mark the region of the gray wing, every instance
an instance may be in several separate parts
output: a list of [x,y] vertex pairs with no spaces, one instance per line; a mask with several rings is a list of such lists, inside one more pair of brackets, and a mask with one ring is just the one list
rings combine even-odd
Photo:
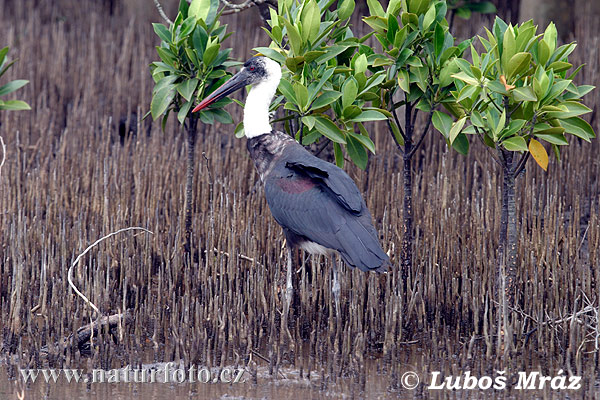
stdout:
[[337,200],[343,207],[352,212],[357,213],[361,213],[366,207],[363,199],[354,181],[349,177],[345,171],[335,165],[320,159],[307,152],[304,148],[299,147],[294,148],[295,157],[286,163],[286,167],[304,174],[321,183],[335,195]]
[[306,157],[287,162],[280,173],[271,174],[265,181],[265,191],[267,202],[276,221],[285,229],[299,236],[328,248],[337,250],[347,264],[365,271],[376,270],[383,273],[389,264],[389,259],[380,246],[371,218],[358,189],[350,177],[342,170],[309,154],[314,160]]

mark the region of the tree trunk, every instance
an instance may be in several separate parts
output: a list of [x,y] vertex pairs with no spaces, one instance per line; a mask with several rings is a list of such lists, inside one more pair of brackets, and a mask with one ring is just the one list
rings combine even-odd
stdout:
[[512,347],[512,327],[509,309],[514,307],[516,276],[516,248],[517,244],[516,217],[515,188],[515,172],[514,153],[506,150],[500,150],[499,154],[502,164],[502,172],[503,176],[502,191],[501,225],[500,230],[498,258],[497,289],[500,311],[498,315],[498,355],[507,353]]
[[403,284],[406,289],[408,281],[408,277],[412,268],[412,247],[413,243],[412,212],[412,156],[413,142],[412,144],[413,128],[412,124],[413,118],[413,111],[418,112],[414,110],[409,102],[405,105],[405,138],[403,164],[404,190],[403,207],[404,226],[402,250],[402,272]]
[[187,166],[186,187],[185,210],[185,242],[184,249],[187,254],[191,254],[192,248],[192,225],[193,203],[193,182],[195,158],[195,145],[197,134],[197,124],[198,120],[196,116],[193,114],[187,118],[186,130],[187,138]]
[[413,242],[412,213],[412,175],[411,171],[412,159],[412,155],[408,155],[413,146],[409,138],[405,143],[405,153],[403,163],[404,192],[403,205],[403,210],[404,226],[402,248],[402,275],[405,286],[412,266],[412,246]]

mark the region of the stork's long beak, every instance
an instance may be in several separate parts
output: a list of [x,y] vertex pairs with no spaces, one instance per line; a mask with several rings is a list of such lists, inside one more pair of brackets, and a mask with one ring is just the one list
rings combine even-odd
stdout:
[[201,110],[213,103],[230,94],[245,86],[250,83],[250,75],[244,67],[240,71],[212,93],[198,104],[191,112],[196,112]]

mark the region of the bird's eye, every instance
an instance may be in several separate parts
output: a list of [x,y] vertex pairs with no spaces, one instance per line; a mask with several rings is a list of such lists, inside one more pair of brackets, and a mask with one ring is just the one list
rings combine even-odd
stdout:
[[248,69],[250,71],[254,71],[255,69],[255,67],[253,66],[249,66]]

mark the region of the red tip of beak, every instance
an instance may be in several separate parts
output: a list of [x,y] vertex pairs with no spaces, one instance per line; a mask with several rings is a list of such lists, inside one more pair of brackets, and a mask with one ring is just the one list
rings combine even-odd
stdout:
[[214,102],[214,98],[208,97],[199,103],[192,111],[192,112],[196,112],[201,110]]

